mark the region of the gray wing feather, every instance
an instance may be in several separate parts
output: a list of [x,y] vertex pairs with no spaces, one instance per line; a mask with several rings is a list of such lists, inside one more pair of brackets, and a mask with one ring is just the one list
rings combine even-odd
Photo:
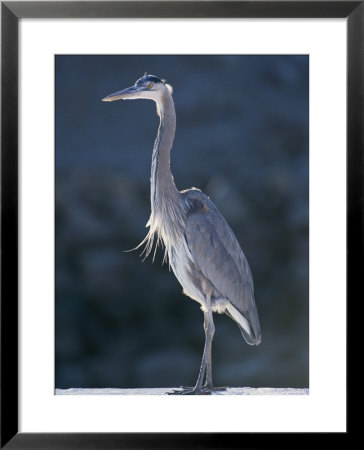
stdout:
[[253,329],[258,331],[260,327],[254,297],[253,278],[246,258],[232,230],[222,215],[210,199],[200,191],[194,189],[184,192],[186,202],[193,206],[186,222],[185,235],[186,241],[196,267],[213,285],[216,289],[225,298],[249,320]]

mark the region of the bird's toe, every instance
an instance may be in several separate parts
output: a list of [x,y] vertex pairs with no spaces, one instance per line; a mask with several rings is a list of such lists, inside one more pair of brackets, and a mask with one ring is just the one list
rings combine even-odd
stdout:
[[174,389],[166,394],[171,395],[211,395],[212,391],[213,390],[205,387],[199,389],[195,387],[194,388],[190,387],[182,387],[178,389]]

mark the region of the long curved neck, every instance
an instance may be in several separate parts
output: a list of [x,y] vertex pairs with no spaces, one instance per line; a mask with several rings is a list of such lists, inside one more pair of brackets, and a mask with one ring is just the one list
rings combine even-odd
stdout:
[[176,118],[174,104],[171,93],[167,92],[157,101],[157,111],[160,118],[160,123],[156,140],[154,146],[152,158],[151,181],[151,202],[152,214],[161,209],[166,202],[173,201],[179,194],[176,188],[170,168],[170,152],[175,134],[176,124]]

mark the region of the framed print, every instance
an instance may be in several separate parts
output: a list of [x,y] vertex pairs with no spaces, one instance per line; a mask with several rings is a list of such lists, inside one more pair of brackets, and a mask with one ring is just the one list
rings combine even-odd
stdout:
[[[214,2],[8,2],[2,2],[2,168],[1,445],[5,448],[41,448],[238,447],[242,437],[249,447],[280,433],[338,432],[346,436],[346,302],[355,291],[360,272],[362,179],[363,7],[362,1]],[[232,238],[225,218],[237,237],[215,272],[207,268],[210,253],[190,240],[198,233],[207,232],[200,223],[187,245],[192,262],[201,254],[199,270],[180,272],[185,260],[168,245],[178,223],[177,210],[168,232],[160,231],[169,252],[170,272],[159,249],[142,263],[138,252],[128,252],[142,241],[149,214],[170,190],[158,191],[160,184],[174,179],[179,191],[197,185],[207,196],[196,190],[181,195],[194,195],[194,217],[210,217],[214,227]],[[258,316],[251,296],[241,318],[238,310],[217,294],[235,283],[231,260],[241,245],[252,269]],[[214,386],[228,386],[229,395],[161,395],[195,385],[202,354],[204,330],[195,293],[204,292],[206,344],[196,393],[211,393],[210,352],[212,335],[209,308],[228,312],[230,317],[214,314],[216,328],[212,356]],[[150,102],[113,102],[128,95],[155,100],[158,109]],[[212,234],[206,243],[215,256],[222,239]],[[174,140],[171,164],[164,143]],[[253,286],[248,268],[244,273],[244,285]],[[234,280],[217,289],[216,285],[229,276]],[[182,296],[175,273],[187,296]],[[159,126],[161,121],[152,157],[153,142]]]

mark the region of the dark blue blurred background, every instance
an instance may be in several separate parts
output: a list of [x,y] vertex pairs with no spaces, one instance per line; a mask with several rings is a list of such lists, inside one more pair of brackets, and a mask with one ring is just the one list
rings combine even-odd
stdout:
[[101,98],[131,85],[146,71],[166,79],[173,85],[177,119],[177,131],[171,156],[173,171],[177,188],[199,187],[212,198],[233,229],[249,261],[254,278],[256,298],[261,321],[262,343],[257,347],[247,346],[235,323],[225,315],[214,315],[216,329],[213,346],[213,375],[215,385],[243,386],[308,387],[308,310],[308,296],[309,56],[156,56],[74,56],[58,55],[56,59],[56,387],[156,387],[192,385],[196,382],[204,342],[203,317],[198,304],[182,294],[182,289],[167,265],[161,266],[163,252],[158,250],[155,262],[148,258],[144,263],[137,252],[123,252],[134,247],[144,238],[150,210],[149,189],[151,153],[159,121],[154,102],[148,101],[102,103]]

